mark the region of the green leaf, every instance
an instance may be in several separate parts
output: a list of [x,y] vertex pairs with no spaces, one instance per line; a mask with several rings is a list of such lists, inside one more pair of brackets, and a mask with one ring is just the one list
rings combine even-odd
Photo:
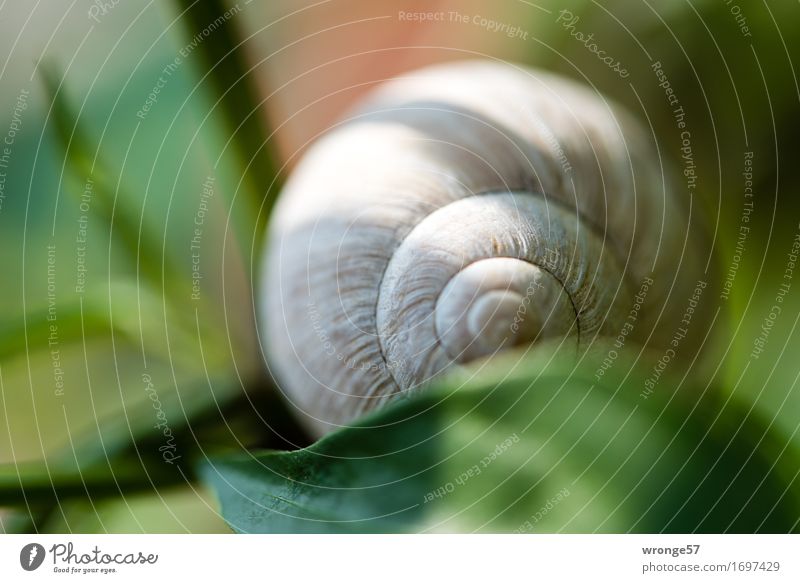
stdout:
[[[233,455],[218,458],[201,468],[202,477],[216,489],[225,519],[237,532],[534,532],[538,531],[599,532],[744,532],[797,530],[800,494],[792,481],[798,465],[796,451],[775,437],[763,423],[731,402],[721,403],[714,392],[691,387],[677,388],[662,377],[653,396],[643,398],[641,377],[633,372],[621,378],[606,373],[603,384],[593,382],[598,362],[587,362],[574,370],[569,364],[542,364],[506,361],[462,383],[455,379],[388,408],[299,451]],[[619,374],[627,372],[618,360]]]
[[158,243],[163,238],[139,220],[143,210],[132,205],[133,199],[122,186],[122,178],[119,173],[105,167],[97,149],[89,138],[85,129],[71,107],[63,86],[63,82],[52,69],[42,65],[39,69],[45,90],[51,101],[51,115],[56,142],[64,153],[64,162],[73,179],[67,189],[77,201],[88,181],[92,181],[92,206],[100,215],[131,263],[137,267],[137,271],[157,289],[161,288],[162,280],[168,291],[185,291],[189,285],[188,280],[169,255],[165,255]]
[[[51,323],[48,319],[48,312],[47,308],[31,310],[25,317],[20,316],[2,324],[2,332],[0,336],[0,362],[6,362],[18,356],[25,355],[26,347],[24,340],[27,331],[28,349],[46,349],[48,345],[48,338]],[[108,333],[110,327],[107,316],[101,312],[88,306],[82,316],[79,301],[60,304],[58,310],[58,318],[59,341],[66,344]],[[81,331],[84,326],[85,334]]]
[[[207,379],[196,379],[184,389],[192,398],[182,398],[178,392],[161,391],[159,407],[171,412],[178,410],[183,414],[169,416],[170,441],[176,454],[167,459],[161,452],[168,442],[160,429],[154,426],[156,420],[152,401],[148,399],[128,407],[123,421],[117,412],[113,419],[98,419],[97,432],[75,440],[69,447],[45,460],[33,462],[0,464],[0,506],[33,506],[42,510],[75,498],[89,501],[135,491],[149,491],[191,481],[194,476],[191,459],[226,443],[241,443],[242,435],[253,429],[231,427],[238,409],[242,409],[238,384],[227,382],[212,383]],[[220,433],[216,427],[223,422],[229,433]],[[215,388],[202,390],[207,383]]]
[[[48,342],[52,326],[56,325],[58,346],[89,341],[95,338],[112,334],[130,344],[138,346],[144,341],[156,353],[166,353],[167,347],[163,332],[159,323],[151,318],[140,318],[138,310],[131,310],[130,305],[138,305],[143,313],[157,313],[166,309],[171,314],[171,310],[162,306],[159,297],[146,287],[137,288],[134,282],[119,279],[108,282],[105,286],[90,286],[84,296],[68,296],[57,304],[57,320],[50,319],[52,313],[47,305],[36,306],[25,314],[2,323],[0,327],[0,362],[4,362],[32,350],[43,350],[51,348]],[[181,330],[173,333],[182,341]]]

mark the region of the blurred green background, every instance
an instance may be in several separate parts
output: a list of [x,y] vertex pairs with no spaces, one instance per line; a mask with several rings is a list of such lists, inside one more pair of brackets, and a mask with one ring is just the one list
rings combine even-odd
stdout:
[[[785,502],[800,500],[796,485],[799,415],[800,282],[792,281],[759,358],[750,355],[778,295],[793,242],[800,229],[800,174],[794,166],[800,152],[800,92],[795,64],[800,59],[797,3],[696,1],[660,3],[643,1],[366,2],[122,2],[115,4],[51,1],[32,6],[22,2],[0,8],[0,136],[9,137],[0,218],[3,275],[0,279],[0,394],[1,530],[144,532],[229,532],[212,492],[195,475],[189,460],[247,448],[282,448],[309,444],[270,387],[256,339],[252,301],[252,269],[267,212],[280,184],[306,146],[362,93],[385,78],[427,63],[481,57],[518,61],[573,77],[622,103],[655,131],[663,156],[679,164],[680,136],[651,63],[660,61],[687,114],[699,178],[695,199],[713,237],[716,277],[723,281],[733,261],[739,263],[728,299],[714,298],[708,309],[721,308],[702,367],[712,375],[709,387],[719,404],[737,403],[745,433],[753,428],[742,420],[759,419],[752,449],[785,476]],[[575,25],[623,63],[631,75],[623,80],[564,27],[564,10],[579,18]],[[149,376],[183,464],[165,465],[159,448],[167,442],[143,374]],[[753,204],[743,248],[737,249],[745,200],[744,153],[753,152]],[[471,22],[406,22],[402,12],[458,11]],[[86,288],[77,293],[80,218],[86,215]],[[515,38],[487,29],[476,16],[521,27]],[[89,175],[94,183],[90,200],[80,201]],[[193,265],[201,271],[198,295],[192,288]],[[159,90],[148,112],[138,116],[156,86]],[[61,391],[54,369],[64,371]]]

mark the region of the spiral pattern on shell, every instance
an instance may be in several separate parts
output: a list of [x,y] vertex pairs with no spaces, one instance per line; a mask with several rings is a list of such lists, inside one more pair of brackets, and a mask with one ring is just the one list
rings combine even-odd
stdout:
[[630,116],[588,89],[550,74],[499,63],[467,62],[430,67],[383,85],[352,116],[318,140],[305,155],[288,182],[273,215],[263,273],[261,329],[267,360],[280,386],[312,432],[319,436],[400,394],[407,394],[450,368],[513,346],[551,339],[577,355],[599,336],[617,334],[642,279],[653,276],[647,303],[659,309],[644,311],[638,328],[652,345],[664,344],[647,319],[670,318],[669,290],[685,288],[700,268],[682,250],[687,244],[687,206],[670,190],[651,139]]

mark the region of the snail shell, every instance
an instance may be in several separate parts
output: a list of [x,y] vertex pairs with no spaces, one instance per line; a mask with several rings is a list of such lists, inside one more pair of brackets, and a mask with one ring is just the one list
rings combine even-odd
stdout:
[[309,149],[288,181],[272,217],[263,272],[260,331],[268,362],[282,389],[312,433],[320,436],[393,398],[411,392],[448,369],[512,346],[556,339],[561,349],[577,355],[599,337],[618,335],[643,279],[652,278],[647,305],[636,328],[651,346],[666,344],[651,327],[656,317],[670,319],[679,307],[665,301],[671,291],[684,289],[700,269],[681,251],[687,246],[687,209],[666,184],[652,141],[627,113],[573,82],[535,70],[491,62],[464,62],[430,67],[384,84],[350,117],[324,135]]

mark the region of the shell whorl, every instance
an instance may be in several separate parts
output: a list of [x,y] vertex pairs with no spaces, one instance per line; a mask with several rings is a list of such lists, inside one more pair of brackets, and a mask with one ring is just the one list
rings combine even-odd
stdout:
[[492,354],[506,347],[535,342],[541,338],[577,336],[578,329],[577,314],[570,298],[560,281],[546,270],[526,260],[507,257],[497,257],[489,259],[481,259],[465,267],[449,280],[436,300],[434,312],[435,335],[449,359],[455,362],[463,363]]
[[[664,225],[685,223],[683,210],[664,185],[649,142],[633,121],[599,97],[570,82],[535,71],[500,64],[479,62],[431,67],[384,85],[348,120],[322,137],[301,160],[281,196],[270,226],[261,305],[262,339],[268,362],[285,394],[313,433],[321,435],[392,398],[418,387],[451,367],[514,345],[556,337],[569,351],[577,351],[599,335],[617,332],[639,280],[653,272],[677,272],[675,263],[685,231],[664,229]],[[651,296],[658,301],[674,282],[657,278]]]
[[[377,304],[377,331],[383,352],[399,390],[413,389],[449,367],[454,362],[465,362],[491,354],[501,347],[557,336],[564,337],[567,346],[575,346],[582,337],[589,339],[608,322],[616,322],[614,300],[616,287],[597,286],[594,282],[623,281],[617,260],[609,253],[604,254],[602,244],[591,230],[580,232],[580,223],[572,212],[533,193],[488,193],[459,200],[428,215],[408,234],[394,252],[383,277]],[[627,288],[621,294],[627,298]]]

